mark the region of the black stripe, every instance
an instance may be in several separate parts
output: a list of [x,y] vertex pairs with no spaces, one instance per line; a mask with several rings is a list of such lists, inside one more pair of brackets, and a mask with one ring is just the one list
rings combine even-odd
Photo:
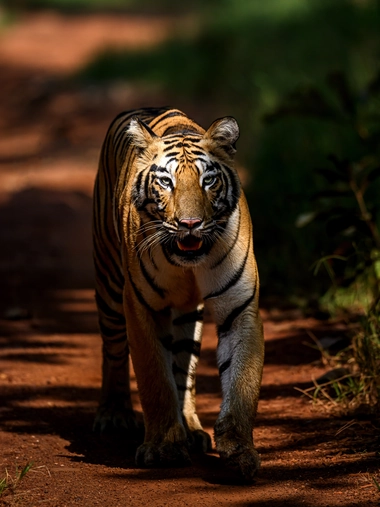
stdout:
[[255,285],[255,289],[252,295],[241,305],[233,310],[232,310],[223,323],[219,326],[218,327],[218,335],[224,334],[229,332],[235,320],[248,306],[253,300],[255,296],[256,291],[256,287]]
[[165,168],[167,167],[157,166],[156,164],[152,164],[150,168],[150,172],[157,172],[157,170],[170,174],[170,172]]
[[178,151],[172,151],[168,153],[165,155],[168,157],[176,157],[180,154],[179,153]]
[[221,173],[221,177],[224,184],[224,200],[227,204],[229,208],[230,204],[227,198],[229,190],[229,183],[230,179],[226,173],[222,171]]
[[172,109],[173,108],[167,106],[165,107],[147,107],[132,111],[136,116],[136,112],[138,116],[145,121],[148,121],[155,117],[156,117],[164,113],[164,112]]
[[97,174],[95,181],[93,196],[93,205],[92,230],[94,236],[95,234],[99,235],[100,231],[100,224],[98,219],[98,212],[100,204],[100,199],[99,184],[100,186],[99,178],[99,174]]
[[175,262],[175,260],[171,258],[170,254],[168,252],[168,248],[166,244],[160,244],[162,251],[167,262],[173,266],[182,267],[180,263]]
[[129,144],[131,142],[131,138],[126,129],[125,124],[126,122],[122,121],[118,126],[117,130],[114,135],[113,138],[113,143],[114,153],[118,153],[121,144],[125,141]]
[[119,356],[113,355],[108,352],[106,348],[104,348],[104,354],[107,358],[108,359],[114,361],[120,361],[124,359],[125,360],[127,355],[125,350],[121,352],[123,353]]
[[111,123],[107,131],[106,137],[108,137],[112,129],[113,129],[115,125],[121,118],[125,116],[125,119],[127,119],[129,115],[130,120],[133,116],[133,111],[131,111],[125,112],[125,111],[118,114]]
[[185,375],[186,376],[188,375],[188,371],[180,367],[175,363],[173,363],[172,367],[172,371],[174,375],[179,374]]
[[220,376],[230,367],[231,363],[231,359],[229,359],[222,363],[222,364],[219,368],[219,374]]
[[118,338],[116,338],[109,336],[106,335],[103,337],[107,339],[107,345],[112,344],[110,345],[124,343],[127,345],[127,337],[125,333],[124,331],[123,334]]
[[[102,242],[107,250],[107,263],[111,263],[115,273],[121,270],[120,269],[121,262],[120,261],[120,251],[114,246],[114,242],[110,235],[109,226],[107,219],[107,210],[105,206],[105,215],[103,225],[105,226],[101,228],[101,222],[99,225],[99,229],[100,233],[96,235],[98,242]],[[96,198],[97,207],[96,208],[96,220],[100,216],[102,209],[100,198],[100,193],[101,192],[97,191]],[[108,194],[109,190],[109,185],[105,179],[105,188]],[[112,201],[112,196],[108,197],[108,202],[111,203]],[[107,197],[106,197],[104,202],[107,203]],[[104,240],[104,235],[107,241],[106,243]],[[105,173],[103,170],[103,174],[105,177]],[[113,229],[113,223],[112,225],[112,231]]]
[[[171,175],[171,173],[167,168],[167,166],[156,166],[156,170],[153,172],[158,172],[158,171]],[[174,158],[170,159],[171,160],[176,160],[175,156]],[[165,163],[168,164],[168,162]]]
[[169,334],[159,339],[165,349],[169,351],[171,351],[172,350],[173,336]]
[[172,350],[173,354],[177,354],[182,352],[186,352],[190,354],[192,354],[198,357],[200,356],[200,352],[201,344],[191,339],[181,339],[183,340],[176,341],[173,343]]
[[173,320],[173,325],[181,325],[189,323],[193,323],[199,321],[203,321],[203,309],[201,310],[197,310],[180,316]]
[[[109,169],[109,155],[113,155],[113,151],[112,151],[110,146],[112,141],[112,138],[110,134],[105,140],[105,141],[102,148],[102,153],[103,169],[102,173],[105,181],[104,187],[106,191],[107,192],[108,192],[111,185],[109,183],[109,178],[111,175]],[[111,159],[114,160],[114,158]]]
[[158,286],[148,273],[145,267],[144,263],[140,258],[140,267],[143,275],[146,280],[154,292],[158,294],[161,298],[165,298],[165,290]]
[[178,161],[178,159],[175,155],[175,157],[172,157],[168,160],[167,161],[168,166],[170,163],[174,161]]
[[154,309],[148,304],[137,287],[133,281],[130,273],[128,271],[129,279],[135,294],[139,302],[149,311],[153,313],[156,313]]
[[126,116],[126,117],[128,116],[132,117],[134,113],[134,110],[127,110],[129,111],[124,111],[120,113],[116,116],[111,124],[111,128],[121,117]]
[[239,268],[235,273],[233,277],[229,280],[227,284],[220,289],[211,293],[204,297],[204,300],[215,297],[219,296],[228,290],[236,284],[241,277],[244,271],[245,267],[248,257],[250,249],[251,242],[249,238],[249,241],[247,251],[244,259],[241,266]]
[[151,129],[152,129],[157,126],[160,122],[162,122],[167,119],[170,118],[178,116],[185,116],[185,114],[178,110],[168,110],[170,111],[163,116],[157,118],[149,125]]
[[144,184],[144,188],[145,196],[148,197],[149,193],[149,173],[148,173],[145,178]]
[[134,193],[136,198],[140,196],[139,195],[141,191],[141,184],[143,176],[143,171],[140,171],[136,179],[136,181],[134,187]]
[[[125,329],[121,328],[112,329],[103,323],[99,321],[99,325],[100,331],[102,336],[111,339],[113,343],[120,343],[124,341],[126,341],[126,336]],[[115,339],[118,335],[122,335],[120,338]]]
[[120,146],[120,145],[126,143],[128,146],[131,142],[131,137],[128,133],[126,128],[126,124],[130,122],[131,118],[125,118],[118,126],[115,134],[113,139],[114,153],[118,154]]
[[[190,125],[186,123],[176,122],[178,123],[172,124],[174,123],[168,124],[168,125],[163,133],[163,136],[169,136],[175,135],[178,137],[184,137],[188,135],[189,133],[193,134],[196,133],[197,129],[196,128],[196,124]],[[185,113],[181,116],[186,117]]]
[[228,256],[235,246],[239,237],[240,232],[241,220],[241,212],[239,207],[239,220],[236,235],[234,239],[230,249],[214,264],[211,267],[211,269],[213,269],[219,266]]
[[202,151],[198,150],[191,150],[191,154],[204,157],[206,156],[206,153]]
[[[181,148],[183,147],[183,143],[182,142],[178,142],[178,139],[175,139],[171,141],[169,145],[169,143],[164,143],[168,145],[163,149],[164,154],[165,153],[169,151],[175,148]],[[176,153],[178,153],[177,151]]]
[[[156,264],[152,256],[148,256],[148,258],[155,271],[158,269]],[[142,233],[144,240],[148,237],[147,234],[147,233],[144,228]],[[149,216],[150,216],[148,212],[145,209],[144,212]],[[139,252],[139,256],[141,259],[141,256]],[[153,218],[155,219],[154,216]]]
[[241,193],[241,187],[240,187],[238,178],[236,172],[229,167],[225,165],[223,165],[223,169],[227,174],[229,178],[229,183],[231,184],[232,188],[232,198],[233,200],[231,204],[230,202],[231,207],[231,211],[233,211],[236,207],[238,203]]
[[[151,191],[153,195],[154,195],[156,199],[155,200],[156,204],[158,204],[162,203],[162,197],[161,199],[162,190],[159,186],[159,188],[155,188],[152,184],[151,186]],[[168,186],[172,189],[173,188],[173,184],[171,180]],[[156,176],[155,178],[155,182],[158,182],[160,179],[161,178]]]
[[[124,284],[124,277],[120,273],[120,266],[115,265],[111,262],[114,272],[112,273],[109,266],[105,264],[103,256],[99,249],[97,242],[94,241],[94,245],[93,249],[94,259],[95,266],[97,269],[102,268],[103,273],[107,273],[107,279],[111,282],[122,291],[122,287]],[[122,280],[114,277],[115,274],[117,278],[120,275],[122,278]],[[109,261],[109,257],[107,254],[107,262]],[[95,240],[99,240],[98,236]]]
[[177,390],[180,391],[184,392],[188,390],[189,388],[186,386],[184,386],[176,384]]
[[123,301],[123,298],[122,293],[119,293],[113,289],[110,285],[108,280],[106,276],[98,270],[97,271],[96,276],[109,295],[112,299],[112,300],[121,305]]
[[118,312],[110,307],[104,300],[97,291],[95,297],[97,306],[108,319],[114,320],[121,321],[125,323],[125,318],[123,314]]
[[[196,137],[186,136],[185,140],[188,141],[190,141],[192,143],[199,143],[201,140],[201,134],[199,134],[199,137]],[[184,146],[187,147],[191,147],[191,144],[185,143]]]

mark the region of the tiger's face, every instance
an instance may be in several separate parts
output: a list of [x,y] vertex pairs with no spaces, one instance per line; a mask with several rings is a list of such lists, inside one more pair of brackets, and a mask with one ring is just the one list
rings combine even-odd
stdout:
[[201,262],[217,242],[222,237],[230,216],[237,206],[241,191],[240,184],[236,171],[232,168],[234,148],[239,133],[236,121],[232,118],[228,117],[217,121],[203,134],[195,132],[186,132],[173,134],[162,137],[156,136],[148,126],[139,120],[132,120],[129,130],[137,150],[137,173],[133,186],[133,201],[140,214],[142,222],[141,231],[143,238],[139,243],[144,248],[149,249],[160,245],[168,259],[174,264],[184,266],[196,265]]

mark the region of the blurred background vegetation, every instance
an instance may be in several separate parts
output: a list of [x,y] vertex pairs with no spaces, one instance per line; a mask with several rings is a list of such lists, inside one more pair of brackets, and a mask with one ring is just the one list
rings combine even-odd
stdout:
[[[171,38],[153,49],[134,51],[104,51],[72,79],[86,83],[115,81],[140,86],[169,98],[171,105],[185,108],[187,103],[200,114],[196,119],[205,125],[223,114],[236,116],[241,128],[241,138],[238,146],[239,164],[247,170],[247,192],[255,229],[255,240],[264,297],[275,295],[302,305],[318,299],[330,287],[332,265],[326,269],[312,270],[318,259],[337,254],[345,258],[342,243],[355,242],[349,231],[364,219],[350,209],[359,220],[353,225],[331,228],[329,212],[318,214],[317,207],[326,207],[326,198],[337,195],[326,190],[326,176],[320,168],[332,168],[331,156],[371,172],[379,164],[380,130],[379,126],[380,86],[380,2],[372,0],[208,0],[183,3],[171,0],[6,0],[5,5],[10,12],[46,8],[71,12],[116,11],[148,15],[159,14],[182,14]],[[367,194],[374,224],[378,225],[376,205],[380,195],[378,181],[374,175]],[[340,213],[344,215],[345,203],[341,203]],[[318,215],[324,220],[311,220]]]

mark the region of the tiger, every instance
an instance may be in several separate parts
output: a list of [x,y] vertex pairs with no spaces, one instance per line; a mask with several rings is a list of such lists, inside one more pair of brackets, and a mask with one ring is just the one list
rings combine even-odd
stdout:
[[166,108],[144,108],[121,113],[110,125],[102,147],[94,189],[93,224],[93,253],[95,269],[95,292],[103,355],[101,396],[93,428],[101,432],[122,429],[132,434],[139,429],[132,406],[129,379],[129,354],[135,371],[144,422],[144,442],[137,448],[135,460],[138,467],[170,467],[189,465],[191,451],[209,452],[212,448],[211,436],[203,429],[196,411],[196,369],[200,354],[204,308],[213,315],[218,337],[216,357],[222,392],[222,403],[214,428],[215,447],[226,467],[232,467],[246,482],[252,482],[260,465],[260,458],[253,441],[253,427],[256,414],[263,369],[264,347],[263,330],[258,308],[259,278],[253,247],[252,224],[248,207],[234,163],[239,130],[237,121],[231,115],[218,119],[206,130],[179,110]]

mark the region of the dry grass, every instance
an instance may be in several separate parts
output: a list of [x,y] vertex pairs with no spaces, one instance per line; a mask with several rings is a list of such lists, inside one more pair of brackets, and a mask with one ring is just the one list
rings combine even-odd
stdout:
[[[28,462],[23,468],[19,468],[17,464],[16,469],[14,474],[10,473],[6,467],[4,475],[0,480],[0,499],[1,505],[3,504],[2,500],[9,500],[12,502],[15,498],[16,492],[19,487],[21,481],[31,469],[33,465],[33,462]],[[3,505],[9,505],[9,501]]]

